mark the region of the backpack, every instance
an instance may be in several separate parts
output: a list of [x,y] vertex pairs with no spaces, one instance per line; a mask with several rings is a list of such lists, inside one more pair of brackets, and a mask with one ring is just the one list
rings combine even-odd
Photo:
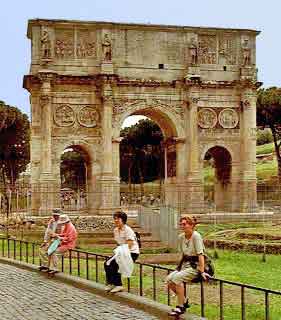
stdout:
[[141,237],[139,232],[135,232],[136,240],[138,244],[139,248],[141,248]]

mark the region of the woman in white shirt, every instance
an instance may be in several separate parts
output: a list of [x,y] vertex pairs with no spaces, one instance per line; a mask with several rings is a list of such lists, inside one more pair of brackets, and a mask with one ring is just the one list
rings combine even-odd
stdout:
[[[128,244],[129,249],[134,263],[138,257],[140,252],[138,243],[134,231],[126,224],[127,220],[127,215],[123,212],[119,211],[114,213],[113,217],[115,226],[114,231],[114,238],[118,245]],[[108,266],[106,262],[105,262],[104,266],[106,274],[106,279],[107,283],[106,290],[112,292],[110,293],[115,293],[123,290],[121,275],[118,271],[119,267],[115,259],[113,259]]]

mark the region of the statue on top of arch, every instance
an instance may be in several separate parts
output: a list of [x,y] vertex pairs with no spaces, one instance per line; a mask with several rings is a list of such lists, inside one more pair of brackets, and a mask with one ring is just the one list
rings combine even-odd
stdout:
[[42,32],[40,40],[41,46],[41,57],[44,59],[50,59],[51,57],[51,43],[49,33],[47,29],[43,29]]
[[103,57],[103,61],[111,61],[112,59],[112,52],[111,41],[108,34],[105,34],[103,39],[102,46]]

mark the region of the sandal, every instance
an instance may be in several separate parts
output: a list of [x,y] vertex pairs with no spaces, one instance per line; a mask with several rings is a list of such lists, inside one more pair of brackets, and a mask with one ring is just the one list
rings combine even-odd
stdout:
[[189,301],[187,298],[185,302],[183,305],[185,309],[187,309],[191,307],[190,303],[189,305]]
[[49,275],[53,275],[59,272],[60,271],[54,270],[49,270],[48,273]]
[[169,314],[171,316],[176,316],[184,314],[186,310],[185,306],[176,306],[174,309],[173,308]]

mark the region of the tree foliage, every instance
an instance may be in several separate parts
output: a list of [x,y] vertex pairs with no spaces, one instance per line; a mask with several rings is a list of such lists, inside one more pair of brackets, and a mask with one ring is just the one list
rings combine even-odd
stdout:
[[281,180],[281,154],[280,150],[281,144],[281,88],[273,87],[266,89],[261,89],[258,91],[257,106],[257,123],[259,127],[266,128],[270,128],[273,138],[275,149],[278,165],[278,172],[279,180]]
[[29,146],[30,136],[30,126],[29,121],[27,115],[22,113],[18,108],[7,105],[2,101],[0,101],[0,164],[2,171],[12,184],[16,181],[20,173],[24,171],[26,167],[30,160],[30,150]]
[[120,170],[121,180],[128,182],[141,183],[147,181],[151,181],[158,178],[163,175],[164,170],[162,165],[163,161],[163,153],[161,147],[161,141],[163,140],[163,136],[161,130],[158,125],[149,119],[145,119],[140,121],[133,126],[122,129],[120,136],[124,138],[120,144]]
[[61,164],[60,168],[61,172],[62,186],[63,188],[67,187],[72,189],[76,191],[79,189],[85,190],[86,178],[86,168],[85,170],[86,165],[84,155],[78,151],[74,150],[67,152],[63,153],[61,160]]

